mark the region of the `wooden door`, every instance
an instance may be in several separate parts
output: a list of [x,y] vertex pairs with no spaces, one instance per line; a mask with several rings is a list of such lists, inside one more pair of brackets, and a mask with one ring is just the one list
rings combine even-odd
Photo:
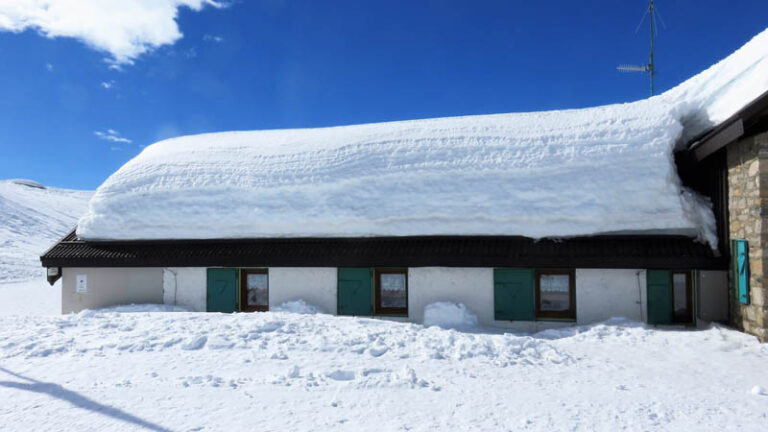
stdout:
[[672,294],[672,281],[671,272],[667,270],[647,270],[647,320],[648,324],[659,324],[663,325],[672,324],[674,321]]
[[338,315],[345,315],[368,316],[372,315],[372,269],[365,267],[361,268],[338,268],[337,307],[337,311]]
[[239,310],[238,297],[238,273],[237,269],[229,268],[211,268],[207,270],[207,311],[212,312],[232,313]]

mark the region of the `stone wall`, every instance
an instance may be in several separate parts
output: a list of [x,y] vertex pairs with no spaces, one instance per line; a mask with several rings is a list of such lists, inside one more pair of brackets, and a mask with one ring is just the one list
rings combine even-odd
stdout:
[[731,239],[747,239],[749,246],[750,287],[750,305],[744,305],[739,302],[735,292],[731,272],[729,272],[729,294],[732,324],[748,333],[755,335],[763,341],[768,341],[768,289],[765,272],[768,268],[768,201],[768,132],[752,137],[746,138],[727,147],[727,157],[729,193],[729,233]]

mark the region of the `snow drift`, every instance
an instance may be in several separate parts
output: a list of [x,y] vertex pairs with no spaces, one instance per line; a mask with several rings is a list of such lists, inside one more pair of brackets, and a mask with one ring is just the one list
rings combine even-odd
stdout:
[[285,312],[297,314],[322,314],[324,313],[322,309],[301,299],[297,300],[285,302],[277,306],[270,308],[274,312]]
[[586,235],[613,232],[635,233],[650,232],[698,236],[716,245],[714,218],[707,201],[680,186],[672,156],[675,146],[717,124],[768,89],[768,31],[764,32],[726,59],[667,93],[639,102],[575,110],[446,118],[313,129],[215,133],[170,139],[151,145],[111,176],[94,194],[88,214],[79,221],[78,236],[92,240],[121,239],[172,239],[327,236],[490,235],[520,235],[535,238]]
[[425,307],[424,312],[423,325],[427,327],[431,326],[435,326],[447,329],[466,330],[478,327],[478,317],[462,303],[456,303],[444,301],[429,304]]

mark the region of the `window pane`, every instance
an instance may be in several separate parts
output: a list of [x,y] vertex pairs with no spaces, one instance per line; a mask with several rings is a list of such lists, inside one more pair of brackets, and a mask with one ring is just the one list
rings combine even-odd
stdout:
[[677,321],[686,321],[688,316],[688,308],[687,275],[683,273],[673,273],[673,296],[674,314]]
[[247,274],[247,304],[250,306],[268,306],[268,275],[264,274]]
[[407,306],[406,291],[406,275],[402,274],[397,274],[385,273],[380,275],[381,291],[381,306],[384,308],[404,308]]
[[566,274],[542,274],[539,279],[540,287],[540,311],[568,311],[570,307],[570,294],[569,290],[570,276]]

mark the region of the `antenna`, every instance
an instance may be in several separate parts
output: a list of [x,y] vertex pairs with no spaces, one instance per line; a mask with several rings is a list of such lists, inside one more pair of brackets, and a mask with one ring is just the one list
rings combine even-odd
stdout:
[[653,96],[655,92],[654,86],[655,68],[654,58],[655,40],[655,34],[656,30],[655,25],[655,19],[654,0],[649,0],[648,10],[645,12],[649,16],[650,28],[650,46],[649,63],[641,66],[629,65],[620,65],[616,68],[620,71],[629,72],[645,72],[649,73],[650,79],[650,87],[651,95]]

